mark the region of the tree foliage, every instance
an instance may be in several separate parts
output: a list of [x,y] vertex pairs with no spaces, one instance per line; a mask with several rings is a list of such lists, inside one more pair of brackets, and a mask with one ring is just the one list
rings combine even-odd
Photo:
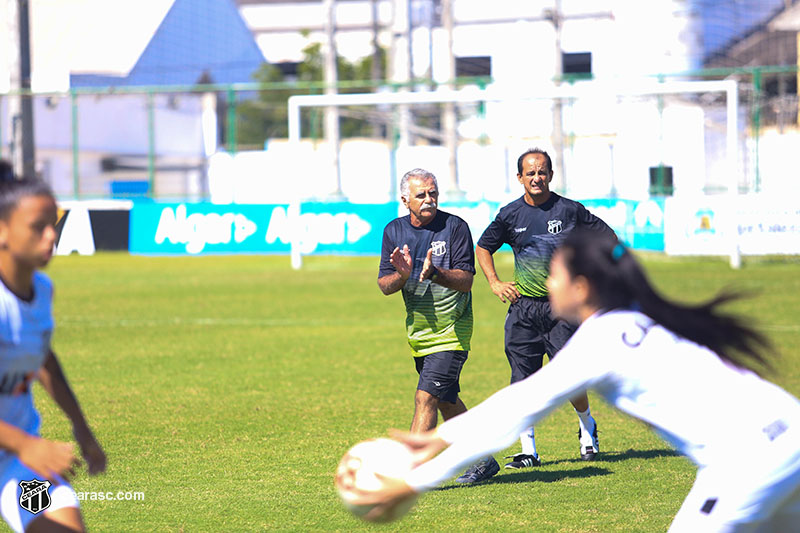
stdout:
[[[288,137],[287,116],[287,101],[290,96],[301,94],[321,94],[324,90],[324,57],[321,43],[312,43],[303,50],[303,60],[297,65],[297,79],[288,81],[277,66],[266,63],[254,74],[255,80],[265,86],[254,97],[244,98],[237,106],[237,143],[246,146],[263,146],[268,139]],[[337,73],[339,81],[346,83],[337,90],[341,93],[358,93],[374,91],[374,84],[370,81],[374,56],[368,56],[351,63],[339,55],[337,59]],[[340,134],[342,138],[374,135],[376,129],[367,119],[344,116],[340,118]],[[323,125],[323,109],[310,109],[303,112],[301,118],[301,131],[308,137],[321,137]],[[379,55],[380,62],[378,71],[381,80],[385,79],[386,67],[386,53],[380,48]]]

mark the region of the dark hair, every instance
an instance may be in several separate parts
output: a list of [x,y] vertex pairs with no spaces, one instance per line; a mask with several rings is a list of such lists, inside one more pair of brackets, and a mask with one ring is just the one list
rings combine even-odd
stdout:
[[33,178],[23,178],[18,180],[4,181],[0,181],[0,219],[6,219],[18,204],[22,198],[32,196],[47,196],[54,199],[54,195],[48,184],[39,179]]
[[752,361],[769,371],[773,368],[762,352],[773,352],[771,344],[765,336],[748,326],[743,318],[720,312],[720,306],[743,297],[744,293],[727,290],[720,293],[708,302],[696,305],[682,304],[668,300],[658,294],[649,281],[644,271],[630,251],[613,237],[599,233],[579,230],[571,233],[564,241],[561,248],[565,265],[571,277],[584,276],[591,286],[592,302],[605,312],[617,309],[636,309],[671,331],[691,341],[709,348],[722,359],[738,367],[757,371],[752,365]]
[[524,159],[527,155],[534,154],[539,154],[543,155],[546,161],[549,171],[553,172],[552,162],[551,158],[547,152],[539,148],[535,147],[529,149],[525,152],[519,156],[517,163],[518,174],[522,176],[523,168],[523,163]]

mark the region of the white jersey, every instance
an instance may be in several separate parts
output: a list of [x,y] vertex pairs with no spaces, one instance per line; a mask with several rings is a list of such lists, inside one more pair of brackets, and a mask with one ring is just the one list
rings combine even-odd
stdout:
[[[49,352],[54,322],[52,311],[52,283],[44,273],[36,272],[33,278],[33,297],[31,301],[23,301],[11,292],[4,283],[0,282],[0,419],[33,435],[38,435],[40,419],[34,405],[31,390],[31,384]],[[10,453],[0,450],[0,468],[13,457]]]
[[[430,489],[452,476],[458,468],[512,444],[523,430],[535,425],[551,411],[583,390],[593,389],[619,409],[653,426],[658,433],[701,467],[741,463],[741,450],[746,450],[750,456],[759,457],[759,450],[770,454],[772,441],[800,443],[800,402],[788,393],[751,372],[732,367],[706,348],[679,337],[639,312],[614,311],[587,319],[554,359],[537,373],[498,392],[481,404],[441,425],[436,433],[451,445],[436,458],[414,469],[405,480],[416,490]],[[789,446],[797,452],[800,446]]]

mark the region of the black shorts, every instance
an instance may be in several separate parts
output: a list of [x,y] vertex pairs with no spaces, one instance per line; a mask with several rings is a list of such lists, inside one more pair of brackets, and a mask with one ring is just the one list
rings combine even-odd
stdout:
[[414,358],[419,378],[417,389],[427,392],[441,401],[456,403],[460,389],[459,379],[461,370],[468,357],[468,351],[453,350],[434,353],[424,356]]
[[548,299],[522,296],[514,303],[510,305],[504,326],[505,338],[505,352],[511,368],[511,384],[524,379],[539,370],[543,364],[543,357],[546,352],[551,360],[566,343],[577,328],[564,321],[553,317]]

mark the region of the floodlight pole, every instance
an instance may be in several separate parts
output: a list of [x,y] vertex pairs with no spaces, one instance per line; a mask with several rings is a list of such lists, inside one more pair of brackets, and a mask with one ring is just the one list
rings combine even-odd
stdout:
[[[370,0],[371,8],[372,53],[371,76],[372,81],[377,84],[383,77],[381,70],[381,51],[379,41],[379,23],[378,0]],[[372,136],[377,139],[381,137],[381,125],[375,121],[372,126]]]
[[[550,169],[561,182],[562,190],[565,194],[568,192],[567,185],[564,156],[563,113],[563,107],[561,98],[556,98],[553,102],[553,134],[552,138],[555,155],[555,169]],[[561,0],[555,0],[555,5],[553,10],[548,14],[551,22],[554,28],[555,38],[555,86],[559,87],[563,73],[563,56],[561,43],[562,25],[562,21]]]
[[20,175],[34,176],[36,167],[35,160],[32,98],[30,94],[31,84],[29,23],[29,0],[9,0],[8,5],[8,27],[10,36],[9,43],[12,48],[10,55],[10,91],[18,93],[13,97],[9,99],[9,116],[12,122],[11,132],[11,158],[16,173]]
[[[554,30],[555,62],[554,85],[559,88],[564,72],[563,65],[562,36],[563,22],[568,19],[613,18],[613,12],[587,13],[567,16],[563,15],[561,0],[554,0],[554,7],[544,9],[544,18],[552,23]],[[555,157],[554,168],[555,176],[561,181],[563,193],[568,193],[564,145],[563,120],[563,103],[561,98],[557,97],[553,101],[553,127],[552,140]]]
[[[338,90],[337,53],[335,38],[335,29],[336,23],[335,14],[336,4],[335,0],[324,0],[326,19],[325,27],[326,35],[326,42],[324,62],[325,80],[325,94],[329,96],[335,96]],[[339,109],[333,105],[325,108],[325,137],[331,153],[335,177],[335,189],[333,196],[342,197],[340,160],[339,155],[340,136],[339,121]]]
[[20,59],[20,88],[27,94],[21,94],[22,144],[22,168],[24,176],[35,176],[36,169],[34,139],[33,106],[31,92],[31,66],[29,20],[29,0],[18,0]]
[[[464,192],[459,188],[457,157],[458,143],[456,108],[454,102],[444,102],[442,113],[442,125],[444,132],[444,142],[448,155],[448,182],[447,193],[451,200],[464,198]],[[454,25],[452,5],[452,0],[442,0],[441,7],[442,24],[445,29],[447,37],[447,50],[445,56],[447,60],[447,74],[449,80],[456,80],[456,74],[455,59],[453,51],[453,33]],[[450,89],[457,89],[453,85]]]

